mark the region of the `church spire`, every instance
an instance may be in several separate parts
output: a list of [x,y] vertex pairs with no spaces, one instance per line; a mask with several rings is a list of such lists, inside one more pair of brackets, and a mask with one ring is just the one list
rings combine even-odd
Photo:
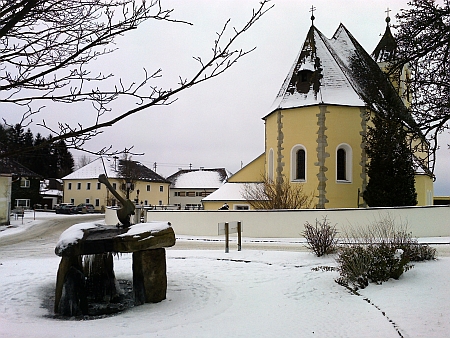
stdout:
[[380,41],[373,52],[372,55],[376,62],[386,62],[393,61],[395,57],[397,46],[396,41],[391,32],[390,27],[390,21],[389,12],[392,11],[388,8],[386,11],[387,16],[385,20],[386,22],[386,27],[385,32]]
[[311,6],[310,10],[311,14],[311,18],[312,24],[310,25],[314,26],[314,19],[315,21],[314,11],[317,9],[313,6]]

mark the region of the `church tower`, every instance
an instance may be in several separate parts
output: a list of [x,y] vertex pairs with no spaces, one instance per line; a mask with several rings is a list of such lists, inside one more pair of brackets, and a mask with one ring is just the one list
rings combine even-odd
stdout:
[[[390,25],[389,8],[387,11],[386,24],[386,29],[380,41],[372,53],[372,58],[376,61],[383,72],[388,73],[391,71],[391,66],[396,59],[397,47],[397,43],[390,30]],[[411,103],[411,98],[409,85],[411,76],[411,71],[409,65],[405,64],[402,69],[393,71],[389,76],[392,83],[406,107],[409,107]]]

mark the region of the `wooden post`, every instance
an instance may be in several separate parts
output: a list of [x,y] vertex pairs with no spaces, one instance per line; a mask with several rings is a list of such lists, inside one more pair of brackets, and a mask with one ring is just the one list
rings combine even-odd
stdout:
[[225,242],[226,240],[225,247],[225,253],[229,253],[229,223],[227,222],[225,222]]
[[239,220],[237,223],[238,242],[238,251],[241,251],[241,242],[242,238],[241,233],[241,223]]

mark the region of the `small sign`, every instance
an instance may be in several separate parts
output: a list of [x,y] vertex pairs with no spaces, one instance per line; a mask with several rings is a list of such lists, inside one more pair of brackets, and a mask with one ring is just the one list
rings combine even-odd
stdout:
[[238,233],[238,223],[241,223],[240,230],[240,232],[243,232],[243,229],[242,222],[234,221],[232,222],[228,222],[218,223],[218,235],[223,235],[227,232],[225,232],[226,224],[228,224],[229,232],[229,234],[236,233]]

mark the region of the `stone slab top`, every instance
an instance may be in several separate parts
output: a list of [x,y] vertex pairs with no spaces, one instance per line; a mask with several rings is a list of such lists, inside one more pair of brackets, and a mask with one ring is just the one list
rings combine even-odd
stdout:
[[81,223],[73,225],[62,233],[56,246],[55,251],[55,255],[69,257],[73,256],[84,255],[97,254],[109,252],[120,253],[128,253],[174,246],[175,244],[175,234],[171,226],[170,222],[154,221],[155,222],[139,223],[126,228],[120,228],[116,226],[91,223]]

